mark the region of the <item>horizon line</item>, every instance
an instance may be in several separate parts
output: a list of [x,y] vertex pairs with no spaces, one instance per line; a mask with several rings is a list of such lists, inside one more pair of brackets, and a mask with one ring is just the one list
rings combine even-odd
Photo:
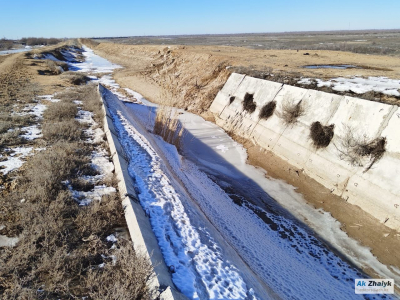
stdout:
[[394,28],[390,29],[349,29],[327,30],[319,30],[297,31],[282,31],[260,32],[248,32],[226,33],[204,33],[182,34],[172,34],[150,35],[135,35],[113,36],[100,36],[82,37],[85,38],[95,39],[108,38],[122,38],[143,37],[160,37],[164,36],[168,37],[181,36],[212,36],[235,35],[241,35],[248,34],[246,35],[257,34],[280,34],[303,33],[313,33],[346,32],[363,32],[367,31],[371,32],[386,31],[400,31],[400,28]]

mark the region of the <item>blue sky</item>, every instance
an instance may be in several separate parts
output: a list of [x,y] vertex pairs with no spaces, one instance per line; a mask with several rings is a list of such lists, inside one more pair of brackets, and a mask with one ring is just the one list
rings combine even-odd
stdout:
[[383,29],[400,29],[400,0],[365,0],[361,1],[357,0],[316,1],[312,0],[277,0],[273,1],[265,0],[231,0],[175,1],[177,0],[164,1],[86,0],[55,1],[41,0],[37,1],[15,0],[0,0],[1,15],[0,22],[0,37],[17,38],[32,36],[55,37],[80,37],[113,36],[196,34],[237,33],[330,30]]

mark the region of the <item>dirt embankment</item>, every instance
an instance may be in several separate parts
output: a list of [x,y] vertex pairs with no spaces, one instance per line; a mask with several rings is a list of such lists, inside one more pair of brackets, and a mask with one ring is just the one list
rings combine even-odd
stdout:
[[105,43],[97,45],[94,49],[96,53],[126,68],[114,71],[114,79],[122,86],[131,88],[142,94],[148,99],[154,102],[183,108],[206,117],[210,116],[208,109],[218,92],[224,85],[231,72],[226,67],[230,64],[224,59],[218,58],[210,53],[198,53],[190,51],[184,46],[175,46],[171,47],[161,46],[131,46]]

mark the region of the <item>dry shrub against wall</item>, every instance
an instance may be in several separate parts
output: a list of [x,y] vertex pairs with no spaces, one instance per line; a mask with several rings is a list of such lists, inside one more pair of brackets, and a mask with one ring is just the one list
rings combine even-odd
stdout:
[[365,143],[359,146],[358,151],[359,154],[364,157],[369,157],[370,161],[367,166],[364,172],[367,172],[377,161],[381,159],[386,151],[386,138],[384,137],[380,137]]
[[293,102],[295,101],[286,100],[282,102],[281,107],[280,116],[283,120],[286,125],[292,125],[297,122],[297,119],[302,116],[306,114],[306,109],[301,99],[298,103]]
[[259,118],[262,119],[266,120],[272,116],[276,108],[276,101],[271,101],[264,106],[262,108],[259,115]]
[[243,105],[243,110],[244,110],[251,114],[252,113],[255,111],[256,107],[256,103],[254,101],[254,95],[252,94],[246,93],[244,98]]
[[312,123],[310,130],[310,136],[313,142],[313,145],[318,149],[327,147],[330,143],[334,135],[334,129],[335,125],[333,124],[326,126],[322,125],[319,121]]
[[339,146],[336,147],[340,153],[340,158],[350,163],[351,165],[361,167],[365,167],[364,173],[366,172],[376,163],[381,159],[386,151],[386,137],[378,137],[374,139],[368,138],[365,134],[361,136],[354,133],[354,129],[349,126],[345,126],[345,133],[344,137],[340,141]]

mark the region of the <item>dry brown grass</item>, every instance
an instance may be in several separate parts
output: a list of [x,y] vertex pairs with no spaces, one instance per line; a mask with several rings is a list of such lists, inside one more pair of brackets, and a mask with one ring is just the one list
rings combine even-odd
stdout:
[[[2,233],[19,235],[21,239],[15,248],[0,248],[0,298],[5,299],[21,299],[25,297],[37,299],[73,299],[87,296],[92,299],[149,299],[148,279],[152,273],[152,268],[148,260],[139,253],[134,253],[131,243],[119,239],[116,251],[110,250],[110,243],[106,241],[106,237],[115,232],[115,228],[125,226],[124,212],[117,194],[103,196],[101,202],[96,201],[85,207],[80,207],[72,198],[62,182],[83,175],[92,174],[90,163],[90,146],[82,143],[70,143],[65,141],[54,144],[46,150],[39,153],[29,160],[16,188],[10,195],[0,195],[0,205],[3,212],[9,212],[7,219],[3,213],[0,217],[0,221],[7,226],[7,231]],[[114,266],[111,255],[115,256],[117,261]],[[98,266],[105,263],[104,269]],[[19,199],[26,199],[23,203]]]
[[173,107],[177,99],[178,95],[176,91],[178,83],[177,82],[172,75],[167,72],[163,75],[165,80],[162,83],[163,87],[163,91],[161,97],[164,104],[157,107],[156,115],[153,129],[153,133],[154,133],[162,137],[165,142],[175,145],[179,152],[182,148],[182,141],[185,131],[180,122],[178,118],[179,112]]
[[165,142],[175,145],[178,150],[182,150],[182,141],[185,134],[185,130],[181,124],[178,118],[178,111],[170,107],[163,106],[159,106],[157,109],[155,122],[153,132],[154,133],[162,137]]
[[[110,245],[105,238],[124,222],[123,211],[118,197],[109,196],[84,208],[79,208],[66,191],[60,191],[55,198],[38,200],[33,202],[29,201],[19,206],[20,220],[22,231],[18,246],[12,249],[3,249],[0,253],[0,294],[2,299],[23,299],[27,294],[35,299],[73,299],[87,296],[91,299],[149,299],[149,290],[147,286],[147,281],[152,273],[152,268],[147,259],[138,253],[134,252],[130,243],[120,238],[115,251],[110,250]],[[116,264],[114,265],[111,255],[115,256]],[[100,268],[99,264],[105,264],[105,268]]]
[[46,60],[46,65],[49,70],[51,74],[56,75],[62,74],[64,72],[63,68],[54,61],[52,60]]
[[17,145],[23,143],[24,139],[19,135],[23,134],[19,128],[20,127],[31,125],[34,119],[33,115],[16,115],[12,114],[12,105],[6,105],[0,104],[0,149],[10,146]]
[[45,122],[58,122],[75,118],[76,115],[78,111],[76,104],[66,101],[61,101],[59,102],[51,103],[45,111],[43,117],[44,115]]
[[83,102],[83,109],[93,112],[94,114],[93,118],[99,125],[103,125],[103,121],[104,113],[102,107],[102,103],[100,99],[100,95],[97,88],[97,85],[91,84],[80,89],[81,93],[81,95],[79,99]]
[[10,129],[14,127],[13,126],[12,122],[9,122],[1,120],[0,123],[0,134],[2,134],[6,132]]
[[[84,142],[83,126],[74,119],[78,111],[72,100],[82,100],[84,109],[93,111],[101,123],[102,119],[101,101],[95,86],[84,86],[61,94],[61,102],[49,104],[43,116],[43,138],[30,142],[47,149],[36,153],[11,177],[2,176],[0,180],[13,183],[0,192],[0,224],[6,226],[0,232],[10,237],[19,236],[20,240],[14,248],[0,247],[0,299],[80,299],[85,296],[89,299],[150,299],[147,279],[152,275],[152,268],[148,260],[139,253],[135,253],[131,243],[119,237],[114,250],[110,249],[111,243],[106,240],[107,236],[116,232],[116,228],[126,227],[124,213],[118,193],[108,195],[82,208],[72,197],[65,182],[69,181],[76,190],[86,190],[93,187],[82,182],[81,176],[97,174],[91,165],[91,156],[94,146]],[[23,76],[25,65],[20,61],[13,61],[8,74],[0,73],[0,85],[6,89],[0,89],[0,99],[5,108],[0,115],[1,139],[8,143],[20,143],[18,131],[8,132],[9,126],[24,126],[33,121],[28,117],[11,117],[10,113],[13,102],[25,93],[31,99],[35,97],[35,93],[31,93],[29,78]],[[117,180],[108,178],[107,182],[117,188]],[[112,254],[116,259],[116,264],[113,263]]]
[[22,55],[16,55],[8,58],[1,64],[0,69],[0,102],[4,104],[7,103],[12,103],[17,100],[24,102],[32,102],[39,93],[40,93],[41,89],[39,85],[31,81],[26,71]]
[[89,163],[90,148],[82,143],[72,143],[61,141],[55,144],[49,149],[41,152],[37,154],[28,161],[24,177],[31,187],[26,193],[29,199],[33,200],[53,198],[63,187],[62,182],[83,172]]
[[93,119],[100,125],[102,125],[104,114],[102,107],[102,103],[100,99],[100,96],[97,89],[97,85],[93,84],[88,84],[88,85],[77,87],[73,89],[69,89],[57,94],[56,97],[60,99],[65,102],[70,102],[76,100],[82,101],[82,107],[83,109],[94,113]]
[[90,78],[85,75],[85,74],[73,72],[65,72],[62,77],[66,79],[71,83],[74,85],[85,85],[89,80],[90,82]]
[[6,132],[1,134],[0,135],[0,149],[5,147],[10,146],[22,144],[24,140],[20,135],[22,134],[21,130],[17,129],[14,129],[16,130]]
[[[135,253],[130,245],[125,245],[118,250],[118,259],[115,266],[107,265],[102,269],[91,269],[88,274],[85,285],[89,287],[89,294],[92,299],[112,300],[115,299],[150,299],[150,292],[145,283],[153,276],[151,264],[140,254]],[[133,261],[137,262],[134,264],[131,262]]]
[[12,106],[2,105],[0,103],[0,134],[2,134],[6,132],[10,129],[31,125],[34,121],[34,117],[31,115],[17,115],[13,114],[12,110]]
[[50,123],[47,122],[43,124],[42,129],[43,136],[47,141],[54,142],[61,140],[68,141],[78,141],[82,139],[84,134],[83,133],[83,127],[78,121],[74,120],[68,120],[64,121]]
[[93,49],[94,48],[100,44],[101,43],[99,43],[92,39],[86,39],[82,38],[84,39],[79,39],[79,42]]

